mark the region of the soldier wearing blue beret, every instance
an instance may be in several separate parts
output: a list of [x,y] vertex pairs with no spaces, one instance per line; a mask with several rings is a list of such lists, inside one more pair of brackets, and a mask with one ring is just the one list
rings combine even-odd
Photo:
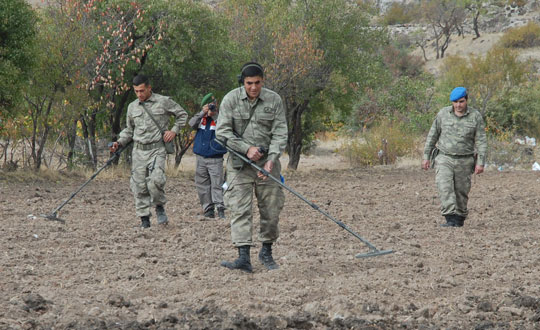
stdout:
[[446,223],[442,224],[443,227],[462,227],[468,214],[467,206],[472,174],[481,174],[484,170],[487,148],[487,140],[484,121],[480,112],[467,106],[468,98],[467,89],[463,87],[456,87],[450,94],[451,105],[440,110],[435,119],[428,134],[425,145],[422,166],[425,171],[434,166],[436,170],[436,182],[441,203],[441,214],[446,218]]

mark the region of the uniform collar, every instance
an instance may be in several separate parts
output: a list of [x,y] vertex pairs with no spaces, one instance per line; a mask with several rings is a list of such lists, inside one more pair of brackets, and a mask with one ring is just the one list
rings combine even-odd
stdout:
[[139,101],[139,105],[141,105],[145,103],[151,103],[156,102],[156,95],[153,91],[151,95],[147,100],[146,100],[143,102]]
[[[456,116],[457,118],[457,116],[454,111],[453,106],[449,106],[449,113],[450,113]],[[468,115],[469,115],[470,111],[470,109],[468,106],[467,109],[465,113],[460,118],[464,117]]]
[[[242,86],[241,89],[241,98],[242,100],[247,99],[249,99],[247,93],[245,89],[246,88]],[[261,101],[264,101],[266,94],[267,94],[265,88],[263,87],[258,97]]]

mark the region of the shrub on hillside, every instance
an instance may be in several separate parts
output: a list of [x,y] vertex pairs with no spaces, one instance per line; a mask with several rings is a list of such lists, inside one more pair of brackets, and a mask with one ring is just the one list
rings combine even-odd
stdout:
[[340,148],[338,149],[338,153],[344,157],[354,166],[371,166],[381,164],[394,164],[399,157],[413,154],[416,148],[418,138],[396,122],[383,121],[371,129],[366,133],[356,137],[352,138]]
[[388,25],[405,24],[413,22],[417,16],[416,7],[412,5],[402,4],[403,3],[394,2],[387,10],[384,14],[379,21],[381,25]]
[[509,29],[501,38],[499,42],[503,47],[512,48],[525,48],[539,46],[540,44],[540,25],[534,22],[530,22],[523,26],[515,28]]

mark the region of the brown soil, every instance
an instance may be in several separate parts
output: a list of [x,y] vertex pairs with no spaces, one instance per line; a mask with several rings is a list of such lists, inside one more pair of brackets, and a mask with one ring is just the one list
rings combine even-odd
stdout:
[[278,270],[266,271],[257,259],[260,243],[252,249],[253,275],[220,267],[221,260],[233,260],[237,255],[230,243],[228,222],[219,220],[202,221],[191,171],[169,179],[166,191],[170,200],[167,209],[171,222],[168,227],[158,227],[153,217],[151,229],[139,229],[127,178],[107,180],[100,176],[79,193],[60,213],[66,224],[31,216],[50,212],[82,184],[86,178],[63,179],[59,182],[41,181],[17,183],[0,173],[1,250],[0,279],[0,328],[34,329],[188,329],[384,329],[388,328],[423,329],[538,329],[540,317],[539,249],[540,173],[531,171],[489,172],[475,177],[470,200],[471,215],[463,228],[441,228],[433,171],[424,172],[417,168],[382,167],[370,169],[340,168],[286,172],[286,183],[380,249],[394,249],[394,254],[362,259],[354,257],[369,250],[365,244],[299,199],[289,193],[280,223],[281,236],[274,248],[274,255],[280,266]]

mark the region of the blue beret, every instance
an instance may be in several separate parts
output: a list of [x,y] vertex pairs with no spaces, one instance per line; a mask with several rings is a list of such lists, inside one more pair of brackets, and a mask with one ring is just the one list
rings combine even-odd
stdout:
[[466,96],[467,96],[467,92],[466,88],[462,87],[455,87],[450,94],[450,101],[456,101]]

